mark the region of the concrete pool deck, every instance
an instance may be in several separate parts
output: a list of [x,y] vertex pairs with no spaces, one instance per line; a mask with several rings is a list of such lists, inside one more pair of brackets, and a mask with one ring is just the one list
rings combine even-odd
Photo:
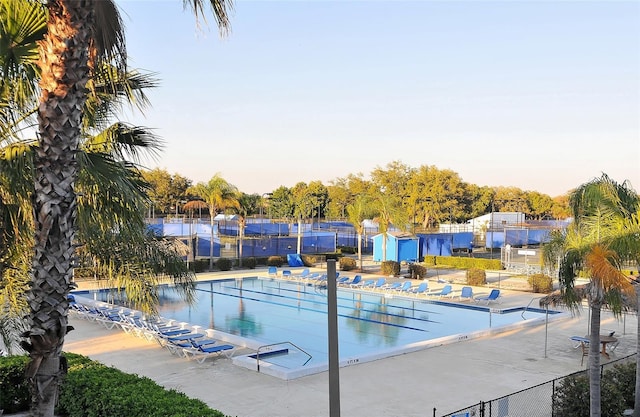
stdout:
[[[569,336],[586,334],[588,313],[584,308],[579,316],[550,321],[548,326],[541,325],[433,348],[346,367],[340,369],[341,414],[347,416],[432,416],[434,407],[438,416],[455,411],[482,401],[494,399],[581,370],[581,349],[574,349]],[[100,324],[71,317],[70,322],[77,329],[66,336],[65,351],[79,353],[126,372],[148,377],[167,388],[172,388],[205,402],[211,407],[231,416],[244,417],[309,417],[329,415],[328,372],[321,373],[287,381],[236,366],[226,357],[208,359],[201,364],[172,355],[155,342],[149,342],[116,329],[108,330]],[[629,315],[619,321],[606,312],[602,312],[602,331],[615,331],[621,342],[609,359],[601,357],[602,364],[636,352],[636,315]],[[499,307],[525,306],[540,295],[509,289],[518,285],[501,279],[500,284],[503,295]],[[199,280],[244,276],[267,275],[265,270],[197,274]],[[437,276],[454,282],[454,288],[459,289],[460,272],[442,271]],[[474,290],[488,294],[490,286]],[[432,280],[430,286],[437,288],[441,285]],[[355,271],[342,273],[353,277]],[[490,280],[491,288],[498,286]]]

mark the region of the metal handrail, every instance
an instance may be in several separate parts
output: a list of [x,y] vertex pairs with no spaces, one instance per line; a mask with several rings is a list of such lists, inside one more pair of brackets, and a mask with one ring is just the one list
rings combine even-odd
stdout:
[[532,298],[525,308],[523,310],[521,314],[522,319],[525,320],[524,314],[526,313],[528,309],[531,305],[534,302],[532,301],[538,300],[543,298],[545,297],[536,297]]
[[303,353],[308,357],[307,360],[300,366],[304,366],[312,359],[312,355],[311,355],[300,347],[289,341],[284,341],[286,342],[282,342],[259,346],[256,353],[257,368],[257,372],[260,372],[260,350],[264,348],[269,348],[274,346],[287,344],[292,346],[296,348],[298,350]]

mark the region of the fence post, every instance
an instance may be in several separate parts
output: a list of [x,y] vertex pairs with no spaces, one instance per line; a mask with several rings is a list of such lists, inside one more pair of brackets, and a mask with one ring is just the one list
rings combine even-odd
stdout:
[[553,379],[552,382],[552,390],[551,409],[551,417],[555,417],[555,383],[556,379]]

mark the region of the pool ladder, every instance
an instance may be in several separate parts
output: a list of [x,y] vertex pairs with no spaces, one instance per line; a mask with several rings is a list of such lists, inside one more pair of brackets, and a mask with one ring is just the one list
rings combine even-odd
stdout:
[[[260,372],[260,351],[262,350],[269,349],[274,346],[285,345],[290,345],[307,356],[307,360],[300,366],[304,366],[312,359],[312,355],[305,351],[301,348],[293,343],[288,341],[283,342],[266,345],[261,346],[257,349],[256,356],[257,367],[257,371]],[[277,351],[269,351],[264,353],[266,355],[270,354],[277,353]]]

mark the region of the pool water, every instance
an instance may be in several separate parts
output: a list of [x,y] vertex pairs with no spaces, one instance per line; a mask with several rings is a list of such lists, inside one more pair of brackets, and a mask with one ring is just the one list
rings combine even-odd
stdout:
[[[174,289],[166,286],[161,288],[159,312],[161,316],[226,333],[251,340],[251,347],[289,342],[311,355],[311,363],[326,363],[328,358],[327,313],[327,289],[305,283],[267,278],[252,277],[250,278],[198,282],[196,304],[188,306]],[[457,336],[462,340],[470,333],[510,325],[524,321],[522,308],[498,310],[474,304],[461,305],[444,301],[400,296],[396,293],[376,292],[337,288],[339,358],[357,358],[449,336]],[[307,359],[291,355],[275,356],[273,360],[284,366],[298,366]],[[525,316],[527,320],[545,318],[545,310],[528,309]]]

